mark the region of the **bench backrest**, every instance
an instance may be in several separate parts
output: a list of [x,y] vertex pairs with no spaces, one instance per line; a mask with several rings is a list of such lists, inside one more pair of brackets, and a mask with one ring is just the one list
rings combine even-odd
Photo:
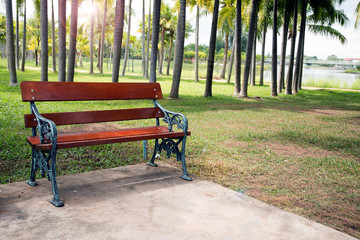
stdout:
[[[20,84],[22,96],[22,100],[25,102],[50,101],[82,101],[105,100],[125,100],[148,99],[162,99],[162,95],[161,88],[159,83],[98,83],[76,82],[37,82],[27,81]],[[50,119],[57,125],[66,125],[104,122],[158,118],[164,117],[163,112],[159,108],[154,107],[150,108],[138,108],[113,110],[91,111],[74,112],[54,113],[41,113],[43,117]],[[24,114],[25,127],[36,127],[37,123],[34,114]]]

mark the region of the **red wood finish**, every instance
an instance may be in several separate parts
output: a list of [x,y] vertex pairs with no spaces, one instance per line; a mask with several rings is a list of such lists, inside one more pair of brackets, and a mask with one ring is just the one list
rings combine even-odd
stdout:
[[159,99],[163,98],[161,88],[159,83],[110,83],[76,82],[47,82],[25,81],[20,84],[22,96],[22,100],[25,102],[34,101],[80,101],[103,100],[120,100],[143,99]]
[[[165,138],[170,138],[183,137],[185,132],[169,132],[167,126],[152,126],[154,127],[135,128],[129,129],[125,129],[110,131],[106,131],[91,133],[77,133],[59,134],[57,140],[57,147],[58,149],[88,146],[105,144],[125,142],[133,141],[154,139]],[[38,136],[32,136],[27,138],[30,145],[40,150],[51,150],[52,146],[50,141],[41,145],[40,141]],[[187,134],[188,135],[192,134],[189,131]]]
[[[144,108],[126,109],[114,110],[92,111],[72,112],[52,113],[48,113],[40,114],[44,117],[53,121],[58,126],[62,125],[81,124],[91,123],[108,122],[115,121],[136,120],[154,118],[161,118],[165,116],[163,112],[158,108]],[[37,122],[34,114],[25,114],[24,117],[25,123],[25,127],[37,127]]]

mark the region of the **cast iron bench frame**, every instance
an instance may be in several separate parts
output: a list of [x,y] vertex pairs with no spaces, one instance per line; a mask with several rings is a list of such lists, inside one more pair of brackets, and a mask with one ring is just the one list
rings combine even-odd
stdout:
[[[160,83],[99,83],[77,82],[45,82],[25,81],[20,84],[23,102],[30,102],[31,114],[24,114],[25,128],[32,128],[32,136],[27,137],[28,142],[32,148],[32,158],[30,178],[27,182],[30,186],[36,186],[35,173],[39,168],[43,177],[47,174],[48,180],[51,181],[54,198],[50,202],[57,207],[65,206],[60,199],[56,178],[56,154],[58,149],[126,142],[144,140],[144,157],[146,160],[146,150],[147,140],[154,139],[155,143],[152,159],[147,164],[151,166],[158,166],[154,162],[156,155],[162,151],[166,151],[168,158],[173,152],[182,164],[183,174],[180,178],[191,181],[186,168],[185,155],[186,138],[190,135],[187,118],[182,114],[166,110],[156,101],[163,98]],[[40,113],[34,102],[55,101],[76,101],[137,100],[147,99],[153,101],[154,107],[148,108],[130,108],[126,109],[70,112]],[[56,126],[93,123],[121,121],[147,119],[156,118],[156,125],[148,127],[117,129],[109,131],[99,131],[88,133],[58,133]],[[168,126],[160,126],[160,117]],[[176,126],[180,131],[174,131],[174,126]],[[178,148],[181,143],[181,152]]]

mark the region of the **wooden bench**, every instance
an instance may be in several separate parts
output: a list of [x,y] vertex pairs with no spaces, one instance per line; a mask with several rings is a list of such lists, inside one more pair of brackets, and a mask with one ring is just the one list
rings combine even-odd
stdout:
[[[155,146],[151,160],[147,164],[151,166],[157,166],[154,162],[155,156],[163,150],[167,152],[169,158],[172,153],[176,154],[177,160],[182,162],[183,175],[180,177],[191,182],[185,163],[185,153],[186,137],[190,135],[187,118],[182,114],[169,111],[163,108],[156,100],[163,98],[160,84],[156,83],[95,83],[73,82],[38,82],[26,81],[21,83],[22,100],[30,103],[31,114],[24,115],[25,127],[32,128],[32,136],[27,137],[28,142],[32,148],[32,160],[30,178],[27,182],[30,186],[36,186],[35,173],[39,168],[43,176],[47,175],[52,184],[52,189],[54,197],[50,202],[58,208],[64,205],[60,198],[56,180],[56,154],[58,149],[126,142],[144,140],[144,154],[146,154],[145,141],[155,138]],[[152,100],[154,107],[110,110],[45,113],[40,114],[34,102],[53,101],[87,101],[110,100],[138,100],[140,99]],[[57,132],[57,126],[66,125],[148,119],[155,118],[155,124],[151,126],[133,128],[74,133],[61,133]],[[160,126],[160,117],[165,122],[166,126]],[[178,149],[181,143],[181,151]]]

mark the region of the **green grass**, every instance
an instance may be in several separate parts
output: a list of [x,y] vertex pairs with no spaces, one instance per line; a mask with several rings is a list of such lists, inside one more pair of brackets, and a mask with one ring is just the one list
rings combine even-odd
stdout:
[[[330,90],[304,90],[295,96],[281,95],[276,98],[270,97],[270,86],[249,86],[249,95],[261,98],[238,99],[232,96],[234,85],[218,82],[213,82],[213,98],[203,98],[205,84],[204,80],[196,83],[191,80],[194,65],[184,64],[184,74],[180,86],[180,99],[174,100],[167,99],[173,79],[169,76],[157,76],[165,97],[159,102],[167,109],[184,113],[189,118],[189,128],[192,133],[187,146],[187,160],[190,173],[213,181],[235,190],[355,236],[360,237],[360,115],[360,92]],[[9,87],[9,74],[4,60],[0,60],[0,178],[2,184],[19,181],[24,181],[29,177],[30,159],[30,149],[25,140],[31,131],[24,128],[23,114],[29,113],[29,104],[21,102],[20,87]],[[143,162],[141,142],[61,150],[58,153],[58,173],[62,175]],[[119,106],[118,101],[102,102],[52,103],[37,104],[40,112],[49,112],[96,109],[113,109]],[[91,76],[87,74],[88,68],[85,62],[85,67],[76,69],[75,81],[111,81],[111,70]],[[40,69],[27,69],[25,73],[18,72],[18,81],[30,80],[37,81],[40,77]],[[139,67],[135,67],[135,72],[128,76],[119,79],[121,81],[146,81],[141,76]],[[143,107],[151,105],[151,102],[143,101],[125,102],[121,106]],[[149,121],[118,123],[128,126],[147,125]],[[57,82],[57,75],[49,71],[49,80]],[[179,166],[173,158],[167,160],[162,156],[162,161]],[[201,72],[205,71],[205,66],[201,64]]]

